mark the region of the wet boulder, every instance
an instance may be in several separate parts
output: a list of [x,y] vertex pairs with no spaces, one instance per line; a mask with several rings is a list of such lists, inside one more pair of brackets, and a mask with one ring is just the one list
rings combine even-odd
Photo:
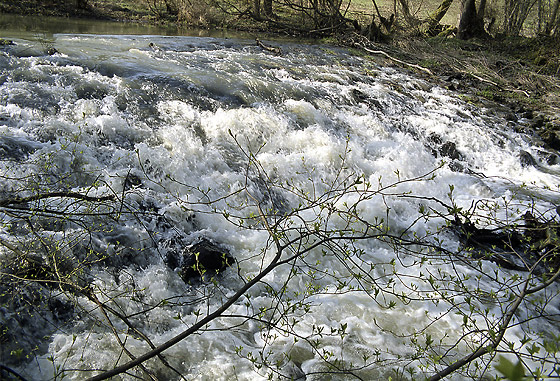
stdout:
[[560,158],[557,152],[558,151],[553,150],[543,149],[538,149],[537,154],[538,160],[547,164],[548,165],[555,165],[560,163]]
[[452,161],[448,164],[451,170],[457,172],[461,172],[465,170],[464,166],[459,162],[465,160],[464,156],[458,149],[456,143],[451,141],[443,142],[443,139],[438,135],[432,132],[427,138],[427,146],[431,151],[433,156],[436,157],[440,156],[449,158]]
[[449,141],[441,145],[439,149],[440,154],[443,156],[448,157],[454,160],[464,160],[463,156],[457,148],[456,143]]
[[207,239],[203,239],[184,250],[182,254],[180,269],[179,273],[182,279],[187,283],[192,283],[193,281],[208,280],[226,269],[233,264],[235,260],[227,249]]
[[532,166],[534,167],[538,166],[538,164],[535,158],[529,153],[525,151],[521,151],[519,155],[520,162],[522,167],[528,167]]
[[541,133],[541,136],[544,142],[550,147],[555,150],[560,151],[560,131],[558,130],[554,130],[550,128],[548,128]]

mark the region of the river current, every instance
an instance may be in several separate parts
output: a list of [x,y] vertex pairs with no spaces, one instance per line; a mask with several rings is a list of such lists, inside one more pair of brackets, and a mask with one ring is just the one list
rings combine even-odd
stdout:
[[[533,138],[517,132],[527,121],[497,106],[484,108],[467,102],[462,95],[443,89],[401,68],[387,67],[332,46],[264,41],[282,49],[281,56],[262,49],[252,40],[200,37],[58,34],[47,40],[21,36],[0,50],[0,194],[4,198],[56,191],[116,197],[122,204],[85,207],[81,201],[54,197],[34,206],[50,211],[31,218],[34,230],[14,210],[2,211],[0,260],[12,261],[13,245],[21,245],[41,258],[68,265],[67,278],[93,290],[98,300],[125,316],[157,346],[176,335],[216,309],[267,266],[277,251],[255,205],[261,205],[271,223],[299,209],[283,226],[291,232],[281,239],[294,238],[294,225],[318,230],[355,228],[359,236],[361,223],[343,215],[331,216],[318,204],[323,199],[339,208],[358,201],[357,215],[384,230],[439,243],[451,252],[462,245],[450,230],[437,231],[446,224],[445,218],[421,218],[427,209],[444,213],[439,200],[468,210],[476,201],[498,206],[477,213],[518,220],[527,210],[546,219],[557,218],[555,208],[559,203],[560,166],[557,154],[535,144]],[[425,360],[436,353],[449,363],[476,349],[476,334],[462,326],[465,316],[483,327],[507,305],[487,301],[488,315],[461,315],[461,291],[453,306],[426,296],[427,274],[450,284],[456,274],[474,274],[463,284],[490,294],[495,286],[463,262],[434,259],[420,263],[385,239],[365,239],[352,245],[352,254],[344,260],[328,253],[343,249],[333,244],[311,250],[302,258],[279,266],[230,306],[225,315],[163,353],[170,367],[155,358],[146,363],[147,370],[161,379],[217,380],[294,379],[415,379],[444,367]],[[0,361],[29,380],[82,379],[130,360],[120,344],[137,357],[151,347],[123,321],[82,294],[40,282],[17,297],[3,287],[0,326],[6,330]],[[186,284],[169,258],[203,238],[227,249],[236,263],[210,282]],[[543,317],[529,329],[514,325],[505,337],[518,348],[527,332],[560,335],[557,322]],[[353,265],[363,268],[368,264],[382,293],[359,291],[360,279],[349,276]],[[361,186],[395,186],[361,199],[353,191],[339,193],[345,178]],[[557,285],[547,292],[546,315],[558,316]],[[515,274],[488,260],[482,264],[485,273],[500,272],[499,280]],[[291,246],[302,249],[316,241],[308,237]],[[533,307],[527,303],[516,316],[526,316]],[[415,357],[419,349],[431,345],[431,350]],[[130,373],[148,379],[138,367]],[[399,275],[389,282],[384,275],[389,273]],[[50,242],[42,248],[29,242]],[[270,310],[279,314],[272,324]],[[470,341],[454,345],[463,336]],[[490,364],[484,372],[496,373]]]

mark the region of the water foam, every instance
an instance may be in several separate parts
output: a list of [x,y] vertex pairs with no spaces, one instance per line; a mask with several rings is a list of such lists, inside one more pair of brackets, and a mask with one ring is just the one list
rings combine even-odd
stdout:
[[[215,309],[243,283],[236,271],[247,279],[257,275],[275,250],[264,251],[269,238],[267,231],[247,229],[220,213],[233,209],[245,217],[258,212],[245,192],[235,193],[246,186],[252,197],[280,210],[295,208],[302,200],[318,198],[340,185],[343,178],[358,175],[375,186],[424,175],[437,167],[442,159],[448,160],[431,181],[405,182],[386,191],[446,200],[452,184],[458,206],[468,207],[473,200],[524,200],[515,191],[530,183],[540,188],[558,185],[557,165],[522,166],[519,151],[536,152],[530,141],[512,131],[503,117],[488,114],[461,101],[456,95],[394,69],[380,68],[336,50],[335,56],[316,47],[287,46],[285,57],[274,57],[261,52],[248,41],[185,38],[61,35],[56,38],[57,56],[9,57],[3,68],[8,78],[1,85],[2,136],[20,147],[31,164],[48,158],[56,175],[72,174],[73,189],[83,190],[102,180],[104,185],[96,188],[98,193],[130,191],[130,208],[150,210],[142,221],[124,216],[119,225],[98,233],[97,249],[118,253],[112,268],[100,266],[91,271],[92,285],[103,292],[103,299],[131,318],[158,345],[200,319],[199,314]],[[411,266],[416,258],[398,254],[383,240],[369,240],[355,244],[362,254],[348,258],[358,265],[373,265],[370,275],[392,292],[378,300],[371,297],[375,290],[338,292],[336,279],[358,285],[340,260],[317,249],[306,254],[305,262],[326,273],[319,277],[306,271],[294,276],[290,266],[281,266],[265,278],[266,286],[278,293],[289,279],[286,296],[311,303],[307,313],[286,313],[297,321],[292,330],[302,338],[345,327],[345,335],[327,335],[315,352],[308,342],[282,332],[282,324],[270,329],[258,322],[238,318],[276,305],[263,283],[252,289],[226,312],[232,317],[215,320],[200,334],[183,341],[164,354],[179,371],[196,379],[259,379],[266,374],[235,352],[258,357],[263,348],[293,378],[327,370],[322,353],[358,367],[368,358],[377,358],[382,366],[364,368],[362,378],[388,378],[396,358],[418,368],[410,338],[420,331],[451,345],[462,334],[461,317],[446,314],[448,307],[418,300],[400,304],[399,293],[416,294],[409,285],[415,282],[421,291],[429,285],[416,277],[419,269]],[[98,310],[72,326],[39,332],[51,336],[46,351],[19,370],[35,379],[48,379],[54,370],[50,357],[59,365],[75,369],[106,369],[126,360],[111,330],[95,322],[104,318]],[[224,244],[234,253],[238,264],[224,274],[217,294],[208,286],[187,286],[164,259],[203,235]],[[368,222],[383,218],[392,231],[425,234],[438,228],[444,222],[438,218],[409,228],[420,216],[418,199],[375,197],[359,202],[359,215]],[[316,206],[291,219],[294,227],[328,220],[327,228],[343,228],[347,222]],[[122,321],[116,329],[129,350],[137,356],[149,349],[146,343],[128,334]],[[435,261],[419,271],[466,274],[473,269]],[[164,378],[178,377],[154,359],[147,365]],[[436,151],[440,145],[453,141],[459,154],[450,158]],[[355,193],[337,199],[338,208],[358,201]],[[88,312],[96,309],[94,302],[80,298],[75,301]],[[402,285],[387,283],[394,271],[402,275]],[[38,173],[40,169],[32,165],[10,174]],[[534,208],[545,213],[552,205],[538,201]],[[15,186],[13,180],[1,179],[4,192]],[[489,293],[493,283],[480,281],[477,286]],[[68,378],[81,379],[87,373],[68,371]],[[265,176],[278,184],[273,191],[262,181]],[[496,272],[496,264],[484,263],[484,272]],[[520,331],[511,330],[507,340],[519,340]],[[447,235],[449,248],[459,246],[454,236]],[[498,316],[499,306],[489,301],[488,309]],[[457,348],[456,358],[470,350],[464,345]],[[137,183],[123,181],[132,174],[138,177]],[[4,174],[16,169],[3,163]],[[386,307],[391,301],[398,303],[394,310]],[[250,165],[258,160],[260,173]],[[316,286],[321,294],[307,293]]]

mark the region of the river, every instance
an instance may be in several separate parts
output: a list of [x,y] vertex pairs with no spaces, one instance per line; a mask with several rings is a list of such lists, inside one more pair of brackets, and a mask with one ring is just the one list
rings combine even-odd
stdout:
[[[16,44],[0,47],[0,193],[4,199],[58,191],[100,198],[95,201],[57,195],[27,202],[27,210],[2,209],[0,237],[3,268],[0,323],[4,330],[0,362],[29,380],[84,379],[147,352],[151,347],[131,325],[158,345],[187,329],[223,304],[272,262],[283,243],[283,261],[233,303],[224,314],[163,353],[169,366],[156,358],[120,377],[148,379],[147,373],[161,379],[217,380],[304,379],[415,379],[431,374],[478,348],[515,298],[505,288],[520,292],[526,272],[502,269],[494,261],[463,261],[460,238],[448,226],[446,205],[473,211],[472,221],[492,227],[518,220],[528,211],[547,220],[558,218],[560,170],[558,154],[537,145],[532,137],[517,132],[528,121],[498,106],[481,107],[467,102],[464,96],[444,89],[401,68],[383,66],[337,47],[285,41],[263,41],[282,50],[281,56],[264,50],[248,37],[166,36],[148,32],[90,32],[61,30],[50,34],[6,30],[3,36]],[[541,347],[541,359],[528,360],[529,345],[558,337],[558,285],[554,284],[519,307],[504,340],[526,356],[525,366],[551,373],[555,356]],[[213,280],[187,283],[182,279],[180,265],[185,248],[199,241],[211,241],[230,253],[236,262]],[[17,282],[16,261],[31,263],[22,252],[59,274],[49,282]],[[497,374],[489,357],[455,375],[455,379]],[[481,299],[471,303],[469,293]]]

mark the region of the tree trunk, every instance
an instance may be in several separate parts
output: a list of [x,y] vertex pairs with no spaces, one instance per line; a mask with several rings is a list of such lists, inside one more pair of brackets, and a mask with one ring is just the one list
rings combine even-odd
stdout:
[[76,0],[75,3],[76,8],[79,9],[87,9],[88,5],[88,0]]
[[254,0],[253,3],[253,17],[257,19],[260,19],[261,15],[260,8],[260,0]]
[[488,1],[484,0],[481,0],[479,6],[477,17],[483,22],[485,14],[486,2]]
[[438,27],[440,22],[447,12],[454,0],[443,0],[439,7],[432,13],[428,17],[428,24],[424,32],[428,35],[434,35],[438,33]]
[[486,2],[485,0],[481,0],[480,8],[478,13],[476,7],[476,0],[466,0],[463,5],[457,33],[457,38],[464,40],[474,37],[481,37],[487,35],[484,29],[484,24],[483,19],[478,16],[483,15]]
[[409,6],[408,1],[409,0],[399,0],[399,2],[401,6],[405,20],[410,24],[412,25],[414,22],[414,17],[411,15]]
[[537,0],[505,0],[504,15],[504,26],[506,34],[515,36],[520,33],[527,18],[532,8],[536,3]]
[[271,17],[273,16],[272,1],[273,0],[263,0],[263,11],[265,16],[267,17]]
[[548,20],[546,25],[545,32],[546,35],[550,35],[552,32],[556,23],[555,22],[558,15],[558,11],[560,7],[560,0],[556,0],[556,1],[553,8],[552,13],[549,20]]
[[387,34],[391,33],[391,28],[394,21],[394,14],[388,19],[382,16],[378,7],[376,0],[372,0],[372,2],[378,17],[380,21],[380,26],[383,26]]

